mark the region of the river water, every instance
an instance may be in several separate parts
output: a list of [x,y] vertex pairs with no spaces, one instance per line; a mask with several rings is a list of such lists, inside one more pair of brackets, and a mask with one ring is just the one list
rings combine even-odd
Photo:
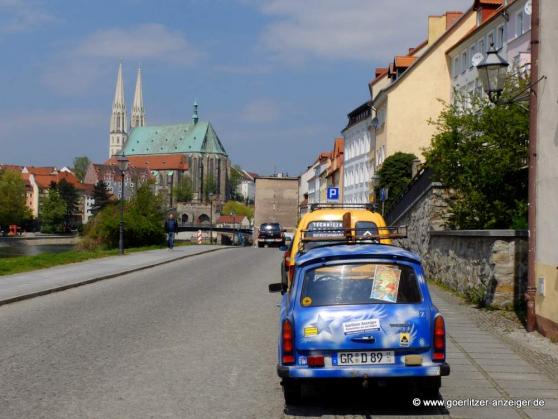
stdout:
[[71,244],[41,245],[25,244],[19,241],[0,241],[0,258],[3,258],[19,256],[30,256],[45,253],[56,253],[73,249],[76,246]]

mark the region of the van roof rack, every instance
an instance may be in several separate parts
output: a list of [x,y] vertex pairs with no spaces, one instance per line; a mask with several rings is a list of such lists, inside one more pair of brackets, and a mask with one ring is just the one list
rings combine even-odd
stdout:
[[318,243],[322,246],[334,244],[355,244],[378,243],[383,239],[402,239],[407,238],[407,226],[391,226],[389,227],[377,227],[372,229],[368,228],[330,228],[302,230],[301,235],[300,247],[302,251],[305,243]]
[[371,203],[357,203],[353,204],[343,203],[311,203],[310,206],[310,211],[314,211],[320,209],[365,209],[374,212],[376,209],[376,205]]

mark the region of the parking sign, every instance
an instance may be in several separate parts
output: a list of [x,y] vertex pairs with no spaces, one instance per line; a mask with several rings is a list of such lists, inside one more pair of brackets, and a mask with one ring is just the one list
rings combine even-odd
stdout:
[[339,188],[337,187],[328,187],[327,190],[327,200],[330,201],[335,201],[339,200]]

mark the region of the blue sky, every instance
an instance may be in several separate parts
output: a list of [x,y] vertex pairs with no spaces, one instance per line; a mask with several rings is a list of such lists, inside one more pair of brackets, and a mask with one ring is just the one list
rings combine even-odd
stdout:
[[137,67],[142,66],[147,125],[189,121],[191,117],[193,100],[199,101],[201,118],[212,122],[233,162],[250,171],[268,175],[276,170],[299,175],[320,151],[330,149],[334,139],[345,126],[347,113],[368,99],[367,83],[377,67],[426,39],[427,15],[469,8],[473,0],[115,0],[111,1],[61,0],[0,0],[0,163],[69,166],[75,156],[84,155],[99,163],[107,159],[109,122],[118,63],[123,62],[126,100],[130,111]]

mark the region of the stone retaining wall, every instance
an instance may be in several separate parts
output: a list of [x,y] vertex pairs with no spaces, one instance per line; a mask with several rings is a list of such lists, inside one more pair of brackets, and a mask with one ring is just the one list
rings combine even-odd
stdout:
[[433,182],[420,190],[411,192],[418,197],[393,221],[392,225],[406,225],[408,238],[395,243],[421,256],[427,276],[446,285],[452,289],[470,297],[476,302],[494,306],[500,308],[510,308],[522,302],[527,280],[527,231],[502,230],[460,231],[446,231],[445,226],[449,213],[447,200],[450,195],[439,183]]
[[527,278],[527,235],[523,231],[505,230],[489,230],[475,231],[465,230],[463,231],[432,231],[427,254],[423,255],[424,268],[429,278],[439,281],[462,294],[467,295],[475,302],[501,308],[510,309],[522,304]]

